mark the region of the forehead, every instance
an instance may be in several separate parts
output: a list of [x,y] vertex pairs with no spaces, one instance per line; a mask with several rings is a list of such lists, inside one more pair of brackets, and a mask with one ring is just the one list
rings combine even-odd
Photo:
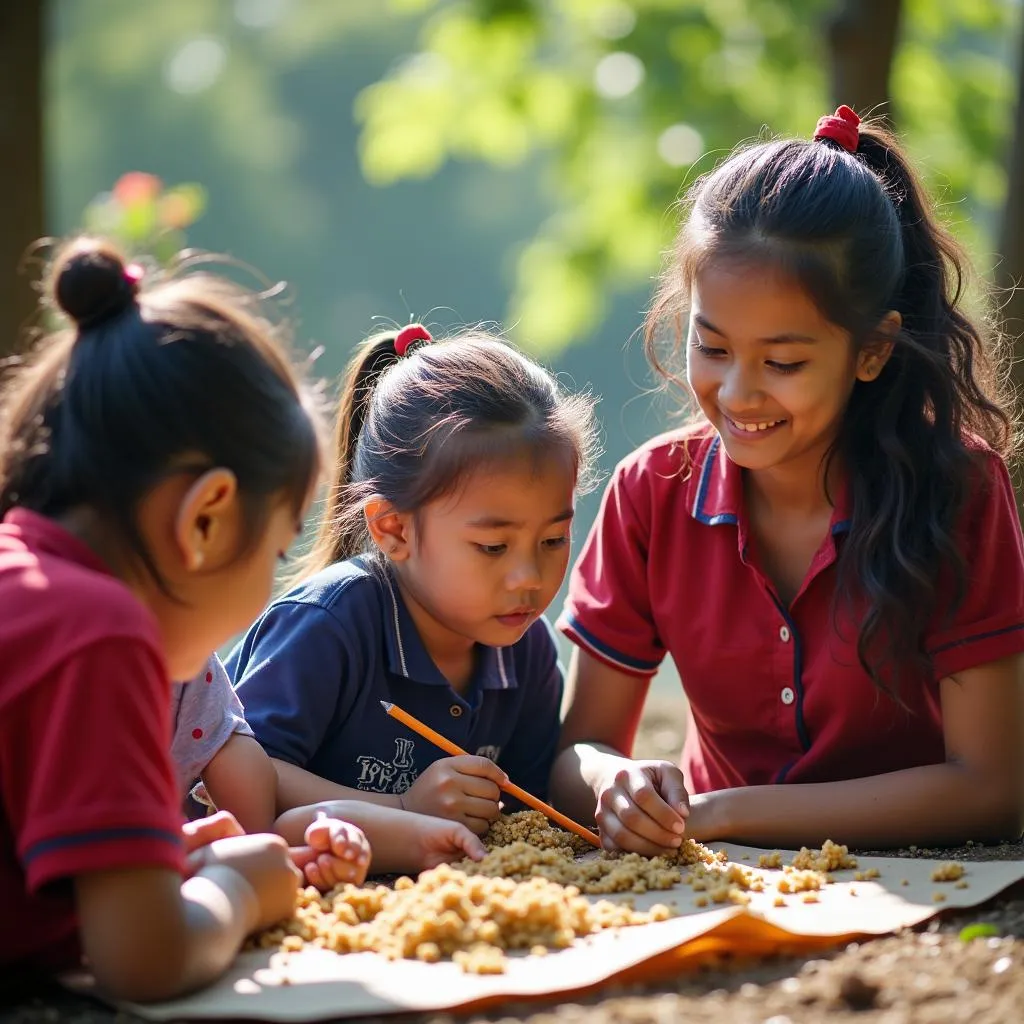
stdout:
[[812,297],[798,281],[770,263],[755,261],[720,260],[709,263],[695,273],[692,281],[690,310],[691,318],[701,317],[729,335],[762,337],[786,334],[806,334],[825,337],[836,334],[844,337],[845,332],[826,318]]
[[427,506],[436,514],[456,518],[494,517],[520,521],[539,519],[547,520],[571,507],[575,485],[575,465],[569,454],[554,451],[546,454],[519,454],[501,462],[483,467],[465,474],[454,491]]

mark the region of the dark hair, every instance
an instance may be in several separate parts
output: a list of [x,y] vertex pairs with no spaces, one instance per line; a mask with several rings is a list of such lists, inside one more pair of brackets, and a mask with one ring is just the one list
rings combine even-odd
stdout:
[[[923,637],[935,614],[952,615],[963,594],[966,566],[955,535],[969,493],[980,477],[978,436],[1004,456],[1012,446],[1014,425],[1000,388],[998,348],[960,308],[969,264],[965,254],[934,217],[923,188],[892,134],[879,124],[862,124],[855,154],[828,140],[767,141],[742,148],[691,188],[684,202],[688,211],[645,324],[645,347],[654,366],[667,380],[675,378],[657,351],[661,325],[673,324],[671,352],[679,351],[693,276],[710,261],[731,260],[772,264],[804,288],[829,320],[847,331],[858,348],[873,338],[886,311],[897,310],[903,318],[890,359],[876,381],[856,383],[825,467],[837,458],[848,476],[852,498],[852,522],[839,556],[835,611],[866,598],[857,644],[859,660],[876,685],[899,699],[900,678],[932,672]],[[952,609],[936,607],[936,585],[940,578],[952,578],[956,596]]]
[[353,357],[345,378],[337,422],[331,473],[325,511],[316,540],[303,565],[302,573],[312,572],[367,550],[368,538],[362,506],[368,496],[378,493],[401,511],[414,511],[454,490],[468,472],[523,454],[539,458],[565,453],[572,461],[579,491],[587,488],[597,443],[591,398],[564,392],[550,373],[503,342],[477,331],[420,346],[402,357],[396,353],[394,332],[368,337]]
[[0,397],[0,516],[17,505],[53,518],[81,506],[94,509],[119,535],[161,588],[167,591],[141,535],[136,516],[139,501],[159,480],[176,471],[199,475],[214,466],[230,469],[237,477],[247,528],[241,555],[257,539],[274,500],[282,497],[301,509],[320,466],[319,420],[276,328],[255,309],[256,296],[208,272],[170,275],[140,289],[138,267],[128,266],[114,246],[99,240],[79,237],[58,250],[46,281],[44,303],[60,307],[73,326],[45,337],[28,359],[11,374]]

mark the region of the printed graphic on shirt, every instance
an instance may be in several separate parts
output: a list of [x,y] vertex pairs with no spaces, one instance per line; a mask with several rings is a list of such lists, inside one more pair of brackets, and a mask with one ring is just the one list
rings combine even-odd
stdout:
[[391,762],[386,762],[371,755],[362,755],[356,758],[359,774],[356,784],[357,789],[371,792],[400,794],[406,792],[416,780],[417,774],[413,758],[414,741],[407,738],[395,738],[395,756]]
[[[402,794],[410,788],[418,776],[414,761],[415,742],[408,738],[395,738],[395,755],[392,761],[387,762],[370,755],[361,755],[356,758],[359,772],[355,788],[368,792]],[[485,745],[476,750],[477,756],[486,757],[496,762],[501,750],[501,746]]]

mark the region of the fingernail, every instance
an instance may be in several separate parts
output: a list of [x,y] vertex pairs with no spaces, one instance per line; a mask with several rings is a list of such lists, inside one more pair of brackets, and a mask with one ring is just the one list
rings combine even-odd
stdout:
[[672,824],[672,831],[676,833],[682,835],[685,831],[685,822],[677,821]]
[[671,840],[671,845],[674,847],[679,847],[682,843],[682,836],[673,836]]

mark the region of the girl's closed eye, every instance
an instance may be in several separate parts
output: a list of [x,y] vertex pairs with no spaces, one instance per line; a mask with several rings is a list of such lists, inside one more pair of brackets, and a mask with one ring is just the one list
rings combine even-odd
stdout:
[[693,348],[701,355],[709,357],[717,357],[725,354],[724,349],[706,346],[698,337],[693,337],[690,343]]
[[543,547],[549,550],[555,550],[560,549],[569,544],[570,537],[567,533],[556,537],[547,538],[541,542]]
[[483,554],[494,557],[499,556],[507,551],[507,545],[503,543],[497,544],[482,544],[474,542],[474,546]]
[[796,373],[807,364],[807,360],[788,363],[771,360],[766,362],[766,365],[776,372],[784,374],[789,374]]

